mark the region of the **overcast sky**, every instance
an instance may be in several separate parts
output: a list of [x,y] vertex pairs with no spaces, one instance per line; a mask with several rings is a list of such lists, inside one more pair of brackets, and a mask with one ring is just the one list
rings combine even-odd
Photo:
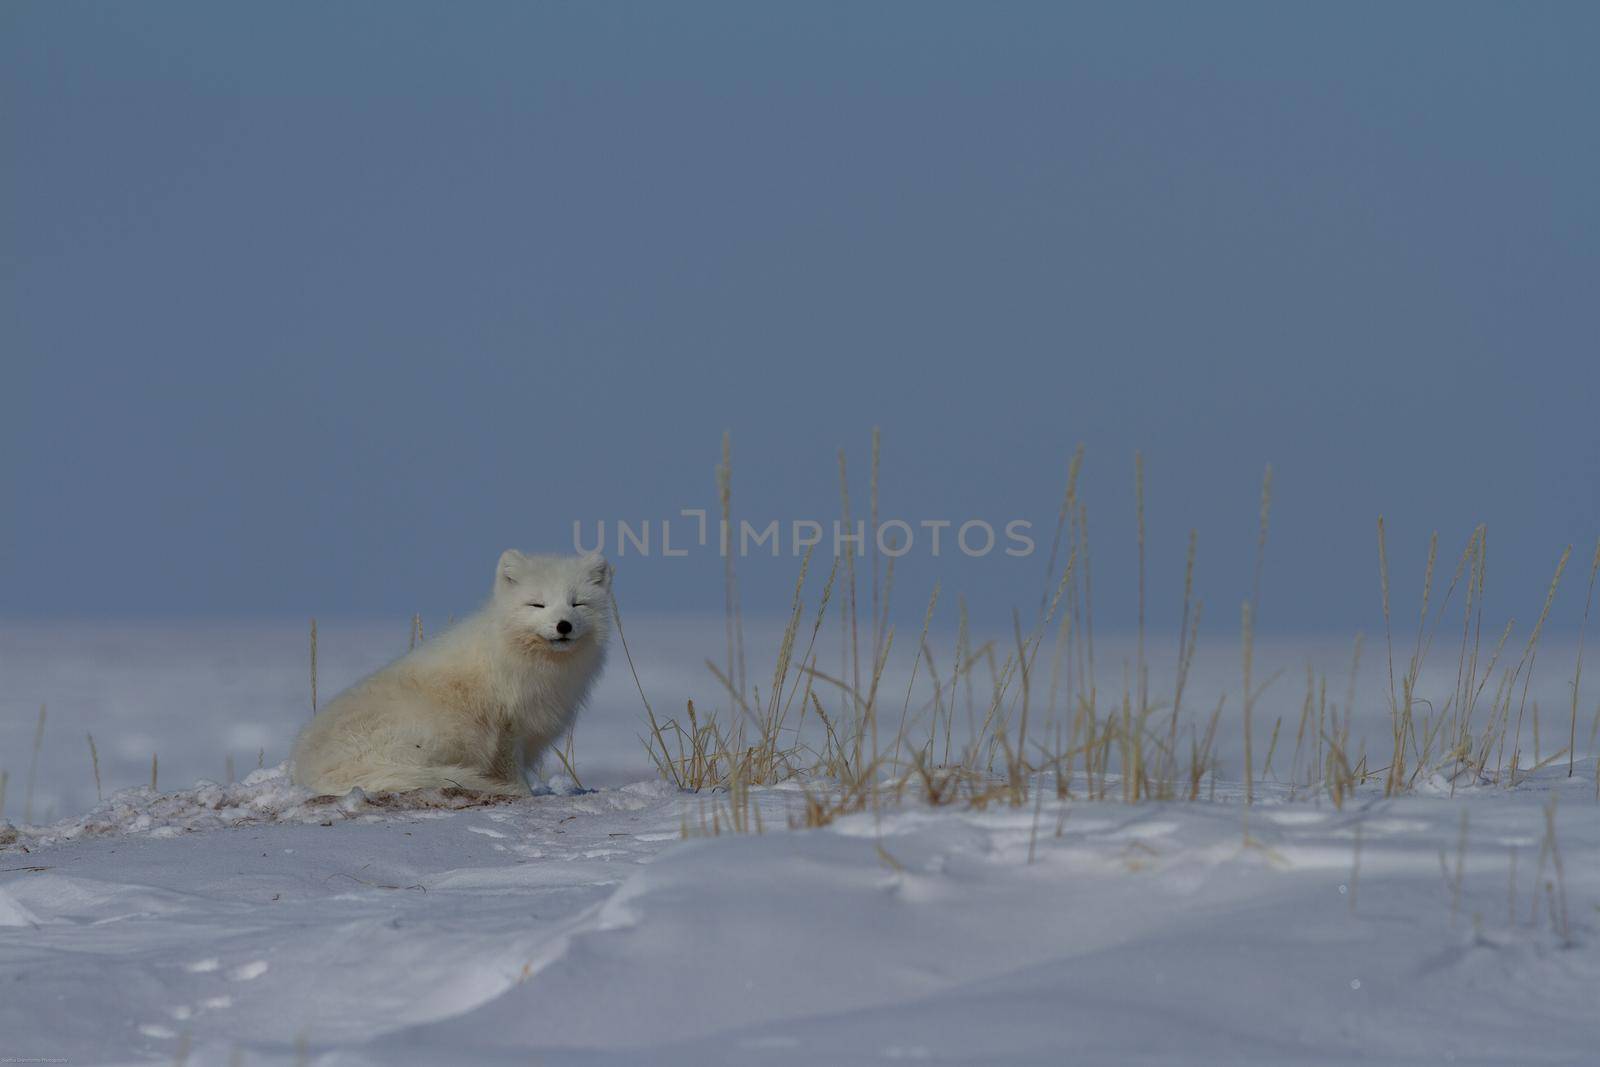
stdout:
[[[1563,544],[1583,556],[1557,621],[1574,623],[1600,518],[1600,122],[1600,6],[1592,4],[757,4],[75,3],[0,3],[0,616],[405,616],[467,610],[483,593],[501,548],[567,549],[574,521],[661,520],[717,503],[713,473],[724,429],[733,431],[735,509],[760,524],[837,515],[837,449],[846,447],[862,511],[870,428],[882,426],[884,517],[1028,522],[1047,544],[1071,448],[1083,441],[1098,622],[1126,626],[1134,609],[1132,452],[1146,454],[1152,621],[1175,623],[1187,529],[1200,529],[1199,587],[1221,620],[1248,594],[1262,466],[1277,471],[1262,624],[1282,630],[1335,632],[1379,625],[1374,520],[1387,514],[1401,603],[1414,604],[1428,533],[1438,528],[1451,562],[1477,521],[1490,524],[1490,595],[1497,612],[1532,618]],[[1038,597],[1043,558],[932,556],[924,540],[901,563],[897,597],[914,624],[936,577],[998,626]],[[721,562],[704,550],[668,560],[619,558],[618,593],[641,610],[719,611]],[[747,611],[785,606],[796,565],[786,557],[743,562]]]

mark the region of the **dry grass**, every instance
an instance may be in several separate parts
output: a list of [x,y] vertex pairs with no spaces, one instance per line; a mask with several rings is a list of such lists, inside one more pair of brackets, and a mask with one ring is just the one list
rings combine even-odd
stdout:
[[97,802],[103,802],[103,795],[102,784],[98,754],[92,733],[86,733],[87,743],[91,757],[91,761],[97,796]]
[[[1588,580],[1583,617],[1579,629],[1577,655],[1572,689],[1568,752],[1568,777],[1574,776],[1575,766],[1577,718],[1582,674],[1582,666],[1584,643],[1597,572],[1600,572],[1600,538],[1597,539]],[[1599,772],[1596,780],[1600,780]]]
[[567,774],[573,781],[576,788],[583,789],[582,783],[576,771],[575,736],[576,729],[575,725],[568,730],[563,743],[556,745],[553,749]]
[[725,431],[722,441],[722,460],[716,471],[721,517],[719,532],[719,547],[725,562],[725,596],[726,610],[725,623],[728,643],[726,673],[736,689],[742,690],[744,678],[744,661],[742,620],[737,592],[737,582],[732,543],[732,479],[731,434]]
[[1272,479],[1272,469],[1269,464],[1264,470],[1259,513],[1259,529],[1253,574],[1251,598],[1242,608],[1242,627],[1243,690],[1244,769],[1247,804],[1253,803],[1254,792],[1253,731],[1253,709],[1260,692],[1252,688],[1253,649],[1256,621],[1259,615],[1260,588],[1269,526]]
[[[707,833],[751,828],[750,788],[798,782],[802,808],[791,820],[807,827],[911,797],[933,806],[1039,805],[1045,787],[1061,799],[1196,801],[1214,796],[1230,695],[1197,712],[1186,705],[1205,606],[1195,593],[1198,532],[1188,531],[1171,695],[1152,693],[1148,632],[1146,459],[1135,454],[1133,534],[1137,560],[1136,645],[1111,695],[1096,674],[1090,514],[1078,491],[1084,455],[1081,447],[1071,456],[1033,624],[1014,611],[1007,639],[978,641],[963,596],[954,598],[954,647],[940,653],[933,638],[945,599],[934,584],[915,643],[898,638],[889,617],[896,579],[893,553],[884,567],[873,535],[865,619],[861,618],[856,544],[834,560],[820,591],[812,591],[813,554],[802,560],[769,681],[752,685],[747,677],[737,582],[731,560],[725,569],[727,642],[725,663],[706,664],[715,684],[711,703],[686,700],[684,715],[661,721],[639,685],[648,725],[643,741],[661,775],[683,790],[718,793],[705,808]],[[1271,466],[1263,473],[1251,585],[1240,611],[1241,687],[1237,695],[1245,803],[1252,804],[1265,780],[1288,785],[1290,796],[1323,794],[1339,808],[1358,790],[1381,779],[1385,796],[1409,792],[1426,779],[1508,787],[1563,755],[1574,770],[1582,647],[1575,667],[1567,744],[1557,753],[1543,753],[1537,701],[1528,700],[1537,651],[1571,552],[1563,553],[1516,663],[1502,662],[1514,620],[1492,642],[1484,639],[1488,536],[1481,525],[1472,531],[1440,596],[1438,534],[1428,540],[1414,633],[1398,668],[1386,522],[1378,520],[1380,605],[1384,615],[1389,729],[1382,767],[1369,764],[1367,743],[1351,736],[1364,639],[1355,636],[1343,705],[1330,698],[1330,678],[1309,663],[1291,748],[1284,715],[1274,716],[1261,762],[1256,759],[1256,717],[1277,673],[1261,678],[1256,656],[1273,487]],[[1451,610],[1459,610],[1457,668],[1445,694],[1420,693],[1430,652]],[[897,647],[911,675],[886,715],[883,680]],[[872,432],[868,511],[875,530],[879,509],[881,434]],[[731,447],[726,438],[716,479],[725,523],[732,518]],[[841,520],[854,532],[847,456],[838,457]],[[838,668],[822,664],[823,633],[837,634]],[[1521,747],[1525,723],[1535,731],[1531,763]],[[1590,570],[1590,596],[1600,565],[1599,543]]]

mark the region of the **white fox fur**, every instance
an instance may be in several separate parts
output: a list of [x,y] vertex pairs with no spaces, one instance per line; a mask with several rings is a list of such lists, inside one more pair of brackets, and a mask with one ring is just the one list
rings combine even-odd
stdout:
[[523,771],[571,726],[601,669],[610,627],[610,569],[604,557],[530,556],[508,549],[497,564],[492,596],[483,609],[339,694],[300,733],[291,756],[295,782],[320,794],[342,794],[357,786],[370,793],[450,786],[498,794],[527,795],[530,791]]

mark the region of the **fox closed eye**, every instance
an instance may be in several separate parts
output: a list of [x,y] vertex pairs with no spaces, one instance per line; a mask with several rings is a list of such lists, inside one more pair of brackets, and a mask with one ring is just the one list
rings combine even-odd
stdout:
[[525,605],[533,608],[542,609],[546,606],[542,603],[529,602]]

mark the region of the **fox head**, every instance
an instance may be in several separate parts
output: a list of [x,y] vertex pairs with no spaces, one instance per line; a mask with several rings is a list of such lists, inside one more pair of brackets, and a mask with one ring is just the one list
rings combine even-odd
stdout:
[[599,553],[581,556],[529,555],[509,548],[499,558],[494,581],[493,604],[516,642],[527,651],[566,654],[576,649],[601,647],[608,637],[610,625],[611,566]]

